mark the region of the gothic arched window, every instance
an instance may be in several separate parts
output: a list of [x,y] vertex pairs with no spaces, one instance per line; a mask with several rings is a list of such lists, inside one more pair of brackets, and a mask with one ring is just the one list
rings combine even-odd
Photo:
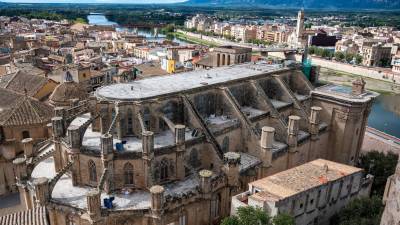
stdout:
[[168,173],[169,168],[169,164],[167,160],[165,159],[161,161],[160,168],[160,180],[163,181],[167,180],[169,175]]
[[132,164],[128,163],[127,162],[124,166],[124,181],[125,185],[133,185],[134,183],[134,173]]
[[91,159],[88,163],[89,175],[89,180],[92,182],[96,182],[97,180],[97,174],[95,162],[92,160]]
[[189,158],[189,162],[192,167],[195,168],[199,167],[201,165],[198,154],[198,150],[195,148],[193,148],[190,152]]
[[133,134],[133,114],[131,109],[129,108],[128,107],[127,114],[127,134]]
[[227,135],[223,140],[222,147],[222,151],[225,153],[229,151],[229,138]]

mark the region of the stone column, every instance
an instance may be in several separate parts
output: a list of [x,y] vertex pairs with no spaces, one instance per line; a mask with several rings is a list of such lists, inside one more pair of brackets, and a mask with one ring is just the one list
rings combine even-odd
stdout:
[[260,143],[261,149],[261,159],[263,163],[263,167],[267,168],[271,166],[272,164],[272,151],[274,139],[275,129],[276,128],[264,126],[262,129],[261,139]]
[[204,202],[199,210],[198,214],[202,216],[200,219],[204,224],[208,223],[209,224],[213,224],[210,222],[214,219],[212,218],[211,217],[211,209],[212,191],[212,187],[211,180],[213,173],[212,171],[208,170],[202,170],[199,172],[200,184],[200,192],[202,196],[202,201]]
[[142,155],[144,163],[145,183],[146,187],[150,187],[153,185],[152,170],[152,166],[154,155],[154,133],[150,131],[145,131],[143,132],[142,133],[142,141],[143,153]]
[[55,151],[53,155],[54,159],[54,162],[55,170],[57,173],[61,171],[63,167],[62,152],[61,143],[61,139],[64,135],[64,125],[63,118],[61,117],[53,117],[51,121],[52,121],[52,127],[53,141],[55,149]]
[[206,194],[212,193],[211,192],[211,178],[213,174],[213,172],[209,170],[202,170],[199,172],[200,180],[200,189],[201,193]]
[[235,152],[228,152],[224,154],[224,170],[226,174],[228,177],[228,185],[231,186],[235,187],[239,186],[239,169],[241,158],[240,154]]
[[288,130],[288,144],[290,147],[294,147],[298,145],[297,144],[299,128],[300,117],[299,116],[291,115],[290,117],[289,115]]
[[165,224],[163,222],[162,216],[164,208],[164,193],[165,191],[163,187],[161,186],[155,185],[157,186],[153,186],[150,188],[151,198],[151,209],[153,216],[153,220],[154,224],[161,225]]
[[310,133],[313,135],[318,135],[319,131],[320,117],[320,113],[322,110],[322,108],[317,106],[313,106],[312,108],[311,106],[311,112],[309,122],[310,120]]
[[79,127],[75,126],[70,126],[67,130],[69,141],[71,148],[69,152],[70,161],[74,161],[72,168],[71,167],[72,175],[72,182],[74,186],[76,186],[80,184],[80,162],[79,157],[81,145],[80,131]]
[[87,211],[90,218],[94,222],[100,219],[101,215],[101,201],[100,197],[101,195],[100,191],[95,189],[95,190],[90,191],[86,194],[87,206]]
[[31,138],[25,138],[27,139],[23,139],[21,142],[23,146],[24,151],[24,155],[26,159],[33,157],[34,152],[33,151],[33,139]]
[[120,103],[117,103],[115,109],[116,115],[119,115],[119,119],[117,116],[116,121],[116,127],[117,133],[117,137],[120,141],[123,137],[123,126],[121,118],[122,113],[121,111],[121,107]]
[[112,191],[113,187],[113,176],[114,172],[113,159],[113,149],[114,151],[113,144],[113,137],[112,135],[107,133],[108,134],[103,134],[101,137],[101,151],[103,167],[104,169],[107,168],[108,170],[108,174],[105,183],[104,188],[105,192],[109,193]]
[[17,158],[13,160],[14,169],[15,169],[16,180],[16,184],[18,188],[18,190],[20,194],[20,200],[25,209],[30,209],[32,208],[32,204],[27,185],[27,181],[29,178],[27,172],[26,158]]
[[109,128],[108,117],[109,114],[108,109],[108,104],[106,103],[101,102],[99,103],[100,125],[100,130],[101,134],[103,134],[107,133]]
[[46,206],[50,196],[49,191],[49,181],[48,179],[44,177],[39,177],[41,178],[34,179],[32,183],[33,187],[34,185],[35,193],[35,197],[36,201],[35,203],[37,207],[42,206]]
[[175,128],[175,133],[176,153],[176,175],[177,179],[184,179],[185,175],[184,161],[185,147],[185,126],[183,125],[176,125]]

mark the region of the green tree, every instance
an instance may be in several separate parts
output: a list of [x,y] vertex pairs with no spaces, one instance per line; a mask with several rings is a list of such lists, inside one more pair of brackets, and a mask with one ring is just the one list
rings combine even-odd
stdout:
[[330,219],[330,224],[333,225],[379,225],[380,223],[381,215],[383,211],[384,207],[383,207],[381,198],[377,196],[370,197],[357,198],[351,201],[349,204]]
[[361,55],[357,54],[356,53],[355,60],[355,61],[357,65],[362,63],[363,57]]
[[361,156],[359,160],[358,167],[362,168],[368,173],[373,175],[374,179],[371,191],[373,195],[383,196],[384,191],[386,183],[388,177],[394,174],[398,159],[398,155],[391,152],[386,154],[377,151],[373,151]]
[[351,53],[346,53],[345,55],[345,59],[347,63],[349,63],[354,59],[355,55]]
[[239,207],[237,211],[237,216],[233,216],[225,218],[222,222],[221,225],[271,225],[271,220],[270,216],[265,213],[261,208],[257,207],[248,206],[246,207]]
[[293,217],[287,214],[283,213],[284,214],[279,214],[272,219],[268,214],[258,207],[247,206],[245,207],[239,207],[237,211],[237,216],[231,216],[224,219],[221,223],[221,225],[294,225],[295,221]]
[[345,54],[344,56],[343,52],[339,51],[336,51],[334,55],[335,59],[338,61],[343,61],[344,57],[345,59]]
[[84,19],[82,18],[76,18],[74,21],[74,23],[78,23],[85,24],[88,22]]
[[272,221],[273,225],[294,225],[295,223],[295,221],[293,217],[288,214],[284,213],[280,214],[278,214],[278,215],[274,217]]

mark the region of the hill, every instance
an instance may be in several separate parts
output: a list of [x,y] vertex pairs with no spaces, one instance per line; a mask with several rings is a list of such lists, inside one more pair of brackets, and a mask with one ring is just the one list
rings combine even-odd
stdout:
[[400,0],[188,0],[187,4],[202,5],[227,6],[225,5],[248,6],[260,6],[280,8],[284,8],[289,7],[294,8],[298,8],[302,7],[307,8],[313,8],[336,9],[400,9]]

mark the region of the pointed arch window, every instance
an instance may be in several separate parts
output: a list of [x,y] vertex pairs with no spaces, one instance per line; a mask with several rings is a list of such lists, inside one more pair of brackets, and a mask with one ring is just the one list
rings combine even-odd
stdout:
[[127,134],[131,135],[132,133],[133,135],[133,116],[132,109],[130,108],[128,108],[127,113]]
[[160,180],[163,181],[167,180],[169,175],[168,173],[169,165],[168,161],[165,159],[161,161],[160,168]]
[[124,181],[125,185],[134,185],[134,173],[132,164],[128,163],[127,162],[124,166]]
[[227,135],[223,140],[222,147],[222,151],[225,153],[229,151],[229,138]]
[[88,163],[89,175],[89,180],[92,182],[96,182],[97,180],[97,176],[96,165],[94,161],[92,160],[91,159]]

